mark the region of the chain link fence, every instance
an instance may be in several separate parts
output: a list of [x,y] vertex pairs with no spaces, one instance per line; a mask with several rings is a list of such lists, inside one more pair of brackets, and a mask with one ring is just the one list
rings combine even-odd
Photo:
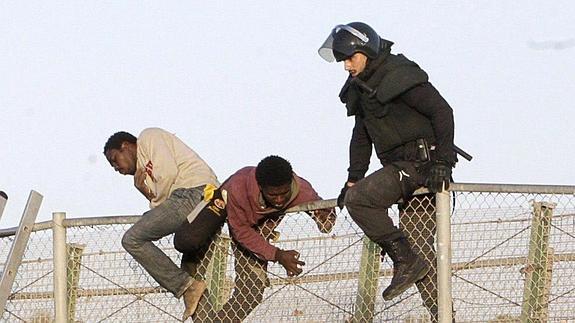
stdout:
[[570,194],[536,193],[492,192],[456,192],[455,197],[455,211],[452,217],[452,269],[453,299],[458,321],[517,322],[575,322],[575,280],[573,276],[575,269],[575,199],[572,187]]
[[[316,222],[305,212],[287,214],[275,229],[266,233],[278,248],[297,250],[305,264],[301,276],[288,278],[282,266],[275,263],[265,264],[238,248],[229,237],[226,226],[204,253],[183,256],[173,248],[172,236],[156,241],[165,252],[197,279],[204,279],[208,286],[194,318],[194,322],[224,321],[245,318],[245,322],[429,322],[437,320],[437,286],[435,242],[435,196],[423,194],[391,210],[395,223],[400,225],[415,248],[433,268],[427,277],[392,301],[384,301],[381,294],[391,281],[392,265],[388,257],[381,261],[380,248],[364,237],[345,210],[339,212],[335,226],[330,233],[321,233]],[[575,322],[575,195],[552,187],[530,187],[522,192],[508,186],[491,187],[457,183],[453,187],[451,209],[452,296],[456,322]],[[182,302],[160,287],[121,247],[122,235],[139,216],[65,219],[65,309],[69,322],[180,322],[184,307]],[[52,322],[55,315],[55,274],[52,222],[35,225],[3,313],[1,322]],[[6,259],[14,237],[12,229],[0,230],[0,260]]]

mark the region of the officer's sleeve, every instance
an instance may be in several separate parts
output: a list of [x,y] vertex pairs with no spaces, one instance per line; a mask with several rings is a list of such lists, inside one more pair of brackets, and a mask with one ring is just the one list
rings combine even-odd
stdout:
[[454,132],[454,125],[453,110],[437,90],[431,83],[426,82],[407,91],[401,95],[401,99],[409,105],[425,116],[430,119],[434,132],[437,141],[436,146],[436,159],[448,162],[454,165],[456,161],[456,157],[453,150]]
[[350,143],[349,154],[350,165],[348,169],[348,182],[356,182],[364,177],[368,169],[372,152],[372,141],[368,134],[361,116],[355,116],[355,125],[353,129],[352,136]]

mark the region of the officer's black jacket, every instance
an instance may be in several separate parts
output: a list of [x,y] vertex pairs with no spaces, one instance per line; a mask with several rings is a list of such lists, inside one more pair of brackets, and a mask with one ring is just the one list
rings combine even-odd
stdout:
[[[373,145],[383,166],[395,161],[408,160],[416,161],[417,155],[415,140],[422,138],[436,148],[431,155],[432,160],[440,160],[455,165],[456,156],[453,150],[454,127],[453,112],[450,106],[428,80],[427,74],[415,63],[400,55],[390,54],[391,42],[382,39],[382,50],[377,58],[369,60],[365,70],[357,76],[360,80],[355,80],[350,76],[341,91],[340,98],[346,105],[349,116],[355,115],[355,124],[350,144],[350,161],[348,181],[354,182],[364,177],[368,169]],[[367,86],[362,87],[357,84],[362,83]],[[374,92],[365,89],[370,87]]]

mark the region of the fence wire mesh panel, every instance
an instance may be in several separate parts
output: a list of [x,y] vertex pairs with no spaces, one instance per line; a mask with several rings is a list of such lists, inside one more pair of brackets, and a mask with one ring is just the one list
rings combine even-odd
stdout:
[[575,269],[575,198],[573,194],[486,193],[476,192],[456,192],[452,222],[453,301],[458,322],[575,322],[575,280],[573,276]]
[[[432,269],[427,277],[392,301],[384,301],[381,295],[392,278],[392,264],[388,256],[381,257],[381,248],[367,239],[345,211],[338,211],[336,224],[329,233],[306,212],[290,214],[262,226],[261,234],[282,250],[298,250],[305,264],[301,275],[289,278],[281,265],[271,262],[267,265],[234,244],[226,226],[205,251],[183,255],[173,249],[172,236],[154,242],[196,279],[206,281],[208,287],[193,318],[194,322],[232,321],[240,319],[249,322],[432,322],[437,319],[437,281],[435,267],[435,198],[431,195],[420,195],[390,210],[394,223],[400,225],[416,252],[429,263]],[[575,196],[566,194],[497,193],[465,192],[461,183],[452,201],[452,291],[456,322],[575,322],[575,281],[572,277],[575,270]],[[111,217],[86,225],[67,225],[67,317],[70,322],[179,322],[184,309],[183,302],[159,286],[121,247],[122,235],[138,217]],[[33,232],[1,321],[9,322],[50,322],[54,316],[52,232],[48,230]],[[14,236],[0,235],[0,254],[5,260]]]
[[[103,225],[72,227],[67,229],[68,250],[74,250],[69,256],[67,264],[68,275],[67,284],[69,317],[78,322],[163,322],[178,321],[181,316],[182,304],[170,294],[160,288],[157,284],[130,255],[125,252],[121,244],[122,235],[132,224],[121,225]],[[170,238],[164,238],[154,243],[179,264],[180,255],[174,249]],[[72,278],[70,272],[77,274]]]
[[[357,228],[344,209],[338,216],[335,227],[330,233],[320,233],[318,224],[306,213],[287,214],[278,226],[269,226],[266,235],[276,240],[274,244],[280,248],[297,250],[306,263],[302,275],[289,279],[280,264],[270,263],[266,267],[258,260],[241,251],[229,238],[227,226],[210,247],[201,264],[196,267],[185,261],[182,265],[197,279],[206,279],[209,288],[200,303],[194,321],[203,322],[242,318],[247,322],[279,321],[310,322],[360,322],[370,318],[376,321],[399,320],[404,317],[425,316],[426,310],[422,306],[415,288],[409,291],[403,302],[384,304],[381,294],[391,278],[391,265],[386,261],[380,266],[381,257],[379,248],[363,237],[363,233]],[[183,303],[161,288],[121,247],[121,237],[131,224],[103,224],[67,227],[67,297],[69,322],[166,322],[179,321],[183,310]],[[2,321],[44,322],[53,317],[53,289],[52,236],[50,231],[42,231],[33,234],[11,298]],[[155,243],[179,265],[183,256],[174,250],[171,236]],[[27,276],[40,276],[41,280],[30,278],[37,284],[43,281],[41,293],[28,287],[24,290],[18,286],[27,285]],[[10,237],[3,237],[1,243],[9,245]],[[122,222],[120,217],[107,222]],[[44,266],[43,272],[36,274]]]
[[[31,233],[28,245],[24,254],[23,260],[16,274],[15,279],[8,297],[3,314],[0,318],[1,322],[48,322],[54,316],[52,290],[53,289],[52,235],[50,230],[42,230]],[[0,272],[4,271],[6,261],[14,240],[14,235],[0,238]]]

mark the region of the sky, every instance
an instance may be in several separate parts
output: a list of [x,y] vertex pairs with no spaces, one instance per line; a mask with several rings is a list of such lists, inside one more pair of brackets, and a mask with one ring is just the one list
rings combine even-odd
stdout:
[[[263,158],[274,153],[290,160],[295,172],[309,180],[323,198],[335,198],[347,177],[348,145],[353,125],[337,95],[347,76],[341,63],[326,63],[316,52],[335,25],[355,21],[367,22],[384,38],[394,41],[392,53],[403,53],[429,73],[430,80],[454,109],[456,144],[474,156],[472,163],[461,159],[454,171],[455,182],[575,185],[574,149],[575,37],[575,3],[569,1],[317,1],[0,1],[0,188],[10,196],[0,222],[0,229],[18,225],[31,189],[45,196],[36,221],[50,220],[53,212],[66,212],[68,218],[140,214],[146,211],[149,203],[134,189],[132,177],[115,174],[102,153],[107,137],[120,130],[136,134],[148,127],[160,127],[176,134],[208,162],[222,181],[244,166],[255,165]],[[380,164],[373,158],[370,171],[376,170]]]

